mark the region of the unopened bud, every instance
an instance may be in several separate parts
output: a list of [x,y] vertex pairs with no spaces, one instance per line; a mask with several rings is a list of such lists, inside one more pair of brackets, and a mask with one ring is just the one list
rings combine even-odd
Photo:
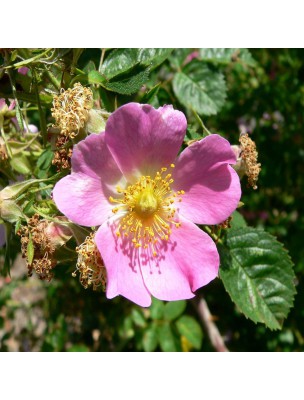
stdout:
[[3,201],[0,197],[0,216],[2,220],[12,223],[16,222],[19,219],[24,216],[21,209],[16,203],[14,200],[8,200],[4,199]]
[[[54,248],[58,248],[65,244],[72,236],[73,235],[71,230],[68,226],[64,225],[59,222],[48,221],[46,220],[42,220],[40,224],[43,229],[44,227],[44,233],[46,234]],[[62,222],[68,221],[66,217],[59,217],[55,218],[58,220],[62,220]]]
[[103,110],[91,109],[89,112],[89,117],[87,123],[87,131],[91,133],[99,133],[104,131],[105,129],[106,122],[110,115],[111,114]]

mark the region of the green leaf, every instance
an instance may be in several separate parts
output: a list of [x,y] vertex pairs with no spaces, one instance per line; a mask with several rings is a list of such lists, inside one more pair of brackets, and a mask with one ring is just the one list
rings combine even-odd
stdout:
[[169,56],[173,49],[151,48],[139,48],[137,49],[131,48],[129,49],[117,49],[112,51],[107,57],[103,63],[100,72],[104,74],[109,80],[123,73],[129,72],[135,67],[139,65],[153,69],[159,65]]
[[146,326],[146,320],[141,310],[137,308],[133,308],[131,313],[133,321],[138,327],[142,327],[142,328]]
[[195,349],[200,350],[202,345],[203,334],[202,331],[201,327],[197,321],[192,317],[187,315],[184,315],[176,321],[176,325],[180,335],[184,336],[192,345]]
[[256,63],[248,49],[244,48],[238,49],[240,48],[201,48],[199,51],[201,59],[205,61],[209,61],[215,64],[221,64],[225,65],[229,64],[233,62],[241,62],[250,66],[255,66]]
[[21,174],[27,175],[31,173],[31,166],[27,157],[23,154],[18,154],[11,159],[10,162],[11,167],[16,171]]
[[110,79],[129,70],[138,64],[138,49],[116,49],[111,52],[104,61],[100,70],[100,72],[104,74],[108,79]]
[[104,86],[105,81],[106,83],[106,78],[97,71],[95,70],[91,70],[88,75],[88,82],[91,84],[96,84]]
[[54,152],[49,148],[47,149],[46,149],[42,152],[37,161],[37,166],[40,170],[47,171],[50,167],[52,163],[53,155],[54,157]]
[[161,83],[159,83],[152,88],[146,93],[145,93],[140,102],[143,104],[151,104],[157,95],[158,92],[160,88]]
[[95,63],[91,60],[89,61],[88,62],[83,69],[84,72],[87,73],[88,73],[95,70],[96,68]]
[[227,232],[226,247],[220,246],[221,261],[220,276],[227,291],[240,310],[247,317],[254,321],[263,323],[271,329],[280,329],[292,306],[295,293],[294,281],[295,277],[292,266],[294,266],[287,252],[281,243],[276,240],[273,236],[264,231],[255,229],[251,227],[232,229]]
[[155,298],[152,298],[152,303],[150,308],[151,318],[159,320],[163,318],[164,312],[164,305],[163,301],[159,300]]
[[145,332],[143,338],[143,345],[144,351],[149,352],[154,352],[158,345],[158,337],[157,326],[155,325],[151,325]]
[[247,224],[243,216],[238,211],[234,211],[232,215],[232,219],[230,223],[232,229],[233,228],[237,228],[246,227],[247,225]]
[[30,233],[29,235],[29,239],[27,247],[27,261],[29,265],[31,265],[33,261],[34,255],[34,246],[33,241]]
[[148,68],[144,70],[139,72],[135,75],[133,75],[130,77],[125,78],[116,82],[108,82],[108,83],[104,85],[107,90],[113,91],[117,93],[126,95],[130,95],[137,92],[143,85],[148,79],[149,75],[149,70]]
[[185,139],[187,139],[186,142],[190,141],[191,140],[200,140],[208,135],[204,133],[199,133],[194,129],[190,127],[187,127]]
[[157,327],[159,344],[160,344],[161,350],[165,352],[175,352],[177,351],[177,347],[176,345],[174,336],[170,325],[169,322],[165,322],[163,323]]
[[221,109],[225,102],[226,96],[226,86],[223,74],[219,72],[212,71],[208,66],[198,60],[193,60],[191,63],[187,64],[183,72],[176,73],[173,80],[173,90],[180,103],[191,110],[191,109],[195,110],[198,114],[207,115],[214,115]]
[[142,49],[138,49],[138,59],[140,63],[144,65],[149,66],[150,66],[152,70],[164,62],[170,55],[173,50],[172,48],[140,48]]
[[184,311],[186,307],[186,301],[184,300],[180,300],[182,301],[175,301],[169,302],[165,305],[164,310],[164,318],[167,320],[171,321],[175,319],[181,315]]
[[132,338],[134,336],[135,332],[134,328],[133,327],[133,322],[132,315],[127,315],[129,316],[125,317],[123,321],[121,326],[119,328],[118,332],[120,336],[123,340],[128,340]]

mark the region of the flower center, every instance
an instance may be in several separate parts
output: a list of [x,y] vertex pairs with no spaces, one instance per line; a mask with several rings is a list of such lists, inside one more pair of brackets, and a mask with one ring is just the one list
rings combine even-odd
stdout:
[[135,198],[135,206],[134,210],[136,214],[144,219],[151,217],[157,210],[158,208],[158,199],[155,194],[152,188],[148,187],[147,187],[140,191],[137,198],[136,200]]
[[[157,245],[160,240],[169,240],[172,226],[180,227],[181,223],[174,220],[176,209],[173,204],[177,201],[182,201],[181,197],[184,193],[183,189],[175,193],[170,186],[174,181],[171,173],[167,173],[168,168],[163,168],[155,174],[154,179],[150,176],[142,176],[137,183],[130,185],[124,190],[119,187],[116,188],[118,193],[123,195],[123,197],[114,199],[112,196],[109,200],[118,205],[112,209],[113,214],[122,213],[116,233],[118,237],[122,235],[129,237],[135,248],[141,247],[145,248],[151,248],[153,256],[157,256]],[[171,164],[170,168],[174,169],[174,164]]]

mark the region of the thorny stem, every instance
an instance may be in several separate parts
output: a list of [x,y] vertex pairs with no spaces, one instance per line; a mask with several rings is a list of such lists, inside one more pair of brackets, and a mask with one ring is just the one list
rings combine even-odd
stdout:
[[56,90],[60,91],[60,83],[51,71],[47,68],[46,67],[45,72],[46,74],[49,79],[53,85],[56,89]]
[[192,300],[192,304],[193,304],[201,320],[205,330],[214,349],[219,352],[229,352],[229,350],[226,346],[222,337],[216,325],[212,319],[212,316],[207,303],[203,297],[198,295],[197,298]]

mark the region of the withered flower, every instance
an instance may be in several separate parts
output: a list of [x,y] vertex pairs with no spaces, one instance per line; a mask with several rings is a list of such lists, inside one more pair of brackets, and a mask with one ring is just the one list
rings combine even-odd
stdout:
[[95,243],[94,239],[94,235],[95,234],[91,233],[80,246],[76,248],[78,255],[78,261],[77,259],[76,269],[72,275],[76,278],[76,273],[79,272],[79,278],[80,282],[85,289],[91,286],[95,290],[101,289],[105,292],[106,284],[106,272],[103,261]]

